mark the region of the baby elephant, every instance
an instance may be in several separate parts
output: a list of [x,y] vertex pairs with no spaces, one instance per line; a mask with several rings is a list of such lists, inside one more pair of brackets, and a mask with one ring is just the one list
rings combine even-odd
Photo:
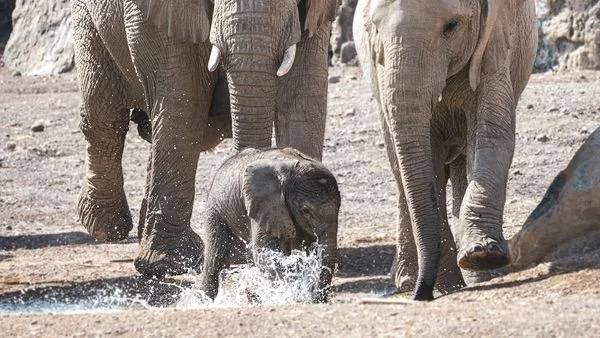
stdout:
[[[248,245],[250,256],[256,257],[258,250],[269,249],[289,254],[294,249],[304,249],[316,242],[324,246],[323,259],[324,268],[320,275],[319,289],[324,289],[330,285],[336,262],[338,215],[340,204],[340,195],[335,177],[320,163],[291,148],[265,150],[247,149],[229,159],[221,166],[213,179],[207,200],[206,225],[203,237],[204,247],[204,264],[202,280],[202,288],[210,298],[214,298],[218,291],[219,273],[228,263],[236,237]],[[326,294],[322,294],[320,300],[325,300]]]

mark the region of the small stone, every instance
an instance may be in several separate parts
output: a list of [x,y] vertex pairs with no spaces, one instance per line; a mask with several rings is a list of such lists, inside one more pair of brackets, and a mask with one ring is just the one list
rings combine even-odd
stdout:
[[14,77],[18,77],[22,76],[21,72],[17,70],[14,71],[10,74]]
[[356,115],[356,110],[357,109],[353,108],[348,110],[344,113],[344,116],[351,117]]
[[354,76],[354,75],[350,77],[350,80],[357,80],[357,76]]
[[548,136],[544,134],[540,134],[542,135],[537,135],[535,139],[539,142],[544,143],[548,142],[550,140]]
[[6,143],[5,148],[6,150],[10,151],[14,151],[16,148],[16,143],[11,141],[10,141]]
[[549,110],[549,112],[555,112],[559,111],[559,108],[555,107],[551,107]]
[[12,226],[8,225],[8,227],[7,225],[5,229],[9,231],[13,229]]
[[380,148],[384,148],[385,147],[385,143],[382,141],[378,141],[380,142],[376,142],[376,146]]
[[583,127],[580,131],[581,134],[586,135],[590,132],[589,131],[588,129],[584,127],[584,129]]
[[45,126],[44,121],[40,120],[37,120],[31,127],[31,131],[34,132],[42,132],[45,130]]
[[527,106],[527,110],[528,109],[530,110],[534,108],[534,105],[532,104],[528,104]]
[[519,170],[515,170],[517,171],[514,171],[513,175],[515,176],[519,176],[523,175],[521,171]]
[[340,81],[340,77],[338,76],[330,76],[328,80],[329,83],[332,84],[339,83]]

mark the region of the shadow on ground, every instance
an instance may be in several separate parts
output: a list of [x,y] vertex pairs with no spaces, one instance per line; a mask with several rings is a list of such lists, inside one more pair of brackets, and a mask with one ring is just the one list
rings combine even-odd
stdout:
[[[86,233],[82,232],[66,232],[64,233],[43,234],[29,235],[7,236],[0,236],[0,250],[35,249],[50,247],[70,245],[89,245],[102,244],[96,241]],[[137,238],[131,237],[128,240],[119,243],[132,243],[137,241]]]

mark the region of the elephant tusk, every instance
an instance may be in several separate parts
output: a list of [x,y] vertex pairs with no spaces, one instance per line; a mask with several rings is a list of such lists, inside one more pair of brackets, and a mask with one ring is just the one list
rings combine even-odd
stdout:
[[208,68],[209,72],[211,72],[215,71],[219,64],[221,57],[221,53],[218,47],[217,47],[213,45],[212,48],[209,59],[208,64]]
[[286,75],[290,70],[293,65],[295,59],[296,49],[296,44],[294,44],[287,49],[285,53],[281,64],[277,72],[277,76],[281,77],[282,76]]

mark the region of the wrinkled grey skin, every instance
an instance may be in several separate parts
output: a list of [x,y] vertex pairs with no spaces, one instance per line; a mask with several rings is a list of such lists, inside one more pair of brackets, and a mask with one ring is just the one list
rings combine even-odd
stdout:
[[[515,107],[531,73],[537,44],[537,33],[534,0],[359,0],[354,25],[354,34],[361,63],[378,102],[388,155],[398,185],[400,214],[398,254],[392,270],[397,287],[403,292],[415,288],[415,299],[429,300],[439,272],[438,290],[444,291],[465,285],[459,268],[475,271],[492,269],[508,264],[507,246],[502,231],[502,224],[508,171],[512,160],[515,142]],[[445,207],[446,183],[449,178],[452,184],[454,224],[450,230]]]
[[[183,273],[198,263],[202,253],[199,237],[191,230],[190,224],[194,195],[195,175],[200,152],[214,147],[225,137],[233,135],[236,147],[270,147],[273,124],[278,145],[294,147],[316,158],[321,159],[325,124],[327,89],[327,48],[330,26],[328,12],[335,12],[335,1],[325,0],[311,6],[304,0],[72,0],[72,7],[76,61],[82,97],[81,128],[87,142],[87,170],[78,205],[79,218],[90,234],[98,240],[117,241],[126,238],[133,225],[123,186],[122,153],[129,122],[129,109],[136,108],[131,118],[139,123],[140,135],[152,143],[152,149],[149,161],[145,198],[140,211],[140,249],[134,264],[138,271],[149,277]],[[297,44],[296,60],[287,74],[278,78],[276,74],[287,47]],[[212,45],[220,46],[221,65],[211,73],[208,68]]]
[[[330,285],[337,257],[337,235],[340,195],[335,177],[320,163],[291,148],[261,151],[254,149],[247,149],[227,160],[217,172],[214,178],[208,195],[205,228],[203,239],[204,245],[204,262],[201,288],[213,299],[218,291],[219,273],[229,262],[235,237],[247,243],[252,257],[257,251],[264,248],[289,254],[292,249],[308,248],[311,244],[317,242],[324,246],[323,261],[324,269],[321,274],[320,289],[325,289]],[[321,301],[327,297],[324,293]]]

